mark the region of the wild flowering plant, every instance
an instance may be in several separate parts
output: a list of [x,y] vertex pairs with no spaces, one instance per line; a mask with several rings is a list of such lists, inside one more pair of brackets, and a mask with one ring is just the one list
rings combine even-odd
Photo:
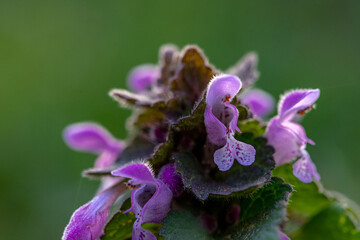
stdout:
[[359,209],[355,204],[338,193],[325,190],[320,183],[320,176],[306,148],[308,143],[315,144],[307,136],[299,120],[312,109],[320,94],[320,89],[298,89],[287,92],[280,98],[277,114],[268,121],[275,104],[272,96],[253,86],[258,77],[256,54],[249,53],[233,67],[223,72],[210,65],[200,49],[195,46],[188,46],[180,51],[174,46],[166,45],[160,49],[159,65],[143,65],[135,68],[128,76],[128,85],[131,91],[116,89],[110,91],[110,96],[122,106],[134,109],[133,114],[128,121],[129,137],[125,140],[118,140],[96,123],[77,123],[65,128],[64,141],[73,149],[98,155],[93,168],[84,171],[83,176],[98,179],[102,182],[94,198],[75,211],[64,231],[62,240],[125,239],[142,240],[165,239],[320,239],[360,239]]

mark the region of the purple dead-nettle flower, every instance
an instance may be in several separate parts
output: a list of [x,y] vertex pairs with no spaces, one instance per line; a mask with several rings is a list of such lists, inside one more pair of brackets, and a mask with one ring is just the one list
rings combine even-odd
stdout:
[[241,97],[241,102],[249,106],[251,111],[255,116],[256,117],[263,118],[270,114],[273,111],[275,103],[274,98],[269,94],[262,90],[258,89],[253,89],[246,91]]
[[144,64],[134,68],[129,74],[128,77],[128,85],[131,90],[137,93],[142,92],[149,89],[153,84],[160,76],[160,71],[157,65]]
[[207,90],[205,115],[204,115],[208,138],[214,145],[223,146],[214,153],[214,160],[220,170],[223,171],[230,169],[233,164],[235,158],[241,164],[246,166],[252,164],[255,159],[255,151],[254,147],[248,144],[238,141],[234,137],[235,131],[241,132],[237,126],[238,116],[238,111],[236,107],[230,103],[233,98],[241,88],[242,84],[239,78],[233,75],[219,75],[210,82]]
[[184,189],[184,187],[181,176],[176,172],[175,165],[174,163],[170,163],[162,167],[158,175],[158,179],[159,179],[165,183],[169,188],[172,192],[175,197],[178,196],[180,196]]
[[167,216],[170,209],[170,205],[173,194],[169,187],[160,180],[155,178],[150,168],[145,163],[134,163],[113,171],[111,175],[131,178],[128,183],[133,190],[131,198],[131,208],[125,212],[131,211],[135,214],[136,220],[133,226],[133,231],[132,240],[152,240],[157,238],[149,231],[140,227],[144,223],[161,223],[162,219]]
[[314,143],[311,139],[307,138],[304,128],[299,124],[293,121],[297,116],[301,116],[313,108],[313,105],[320,95],[320,89],[306,89],[304,90],[296,90],[288,93],[283,96],[279,103],[278,110],[278,115],[271,119],[266,130],[265,136],[268,140],[268,143],[275,148],[274,160],[275,160],[277,166],[281,165],[296,159],[296,158],[301,157],[293,166],[294,175],[304,182],[311,182],[313,177],[319,181],[320,177],[309,155],[305,149],[307,143],[314,145]]
[[102,192],[96,196],[89,202],[82,206],[74,212],[71,218],[69,223],[65,229],[62,240],[94,240],[99,238],[104,234],[103,230],[104,226],[107,221],[109,214],[110,208],[117,198],[122,192],[124,188],[122,184],[118,184]]
[[76,150],[81,151],[93,153],[99,155],[95,163],[95,168],[105,168],[111,166],[122,151],[124,147],[124,142],[118,140],[111,136],[111,134],[102,127],[97,124],[93,123],[80,123],[76,124],[73,124],[67,127],[64,131],[63,135],[64,139],[68,146]]

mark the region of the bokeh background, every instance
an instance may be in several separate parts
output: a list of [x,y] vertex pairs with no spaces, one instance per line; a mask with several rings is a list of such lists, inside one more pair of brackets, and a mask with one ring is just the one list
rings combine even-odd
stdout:
[[113,87],[125,87],[126,75],[132,67],[142,63],[157,62],[158,48],[165,43],[174,43],[181,47],[187,44],[199,44],[214,65],[224,70],[235,63],[241,56],[249,51],[256,51],[260,57],[259,69],[262,74],[256,86],[265,89],[277,98],[285,90],[293,88],[321,88],[321,94],[316,110],[310,113],[303,122],[308,134],[318,145],[307,147],[327,188],[340,191],[360,203],[360,163],[359,159],[360,133],[359,121],[360,117],[360,1],[287,1],[281,0],[265,1],[202,1],[184,0],[180,2],[166,1],[118,1],[72,0],[38,1],[0,0],[0,112],[0,239],[59,239],[73,211],[92,197],[99,183],[81,178],[80,171],[93,165],[94,156],[70,151],[62,141],[61,133],[64,127],[70,123],[89,120],[101,123],[117,137],[122,138],[126,137],[125,121],[131,111],[121,109],[106,94]]

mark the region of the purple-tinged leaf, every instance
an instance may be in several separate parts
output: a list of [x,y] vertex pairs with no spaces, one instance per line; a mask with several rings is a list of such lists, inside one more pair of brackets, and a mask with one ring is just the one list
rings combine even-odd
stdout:
[[258,56],[254,53],[249,53],[243,57],[238,63],[227,71],[226,72],[230,74],[238,76],[241,80],[243,84],[243,88],[245,89],[253,85],[257,79],[259,75],[259,74],[256,68],[257,68]]

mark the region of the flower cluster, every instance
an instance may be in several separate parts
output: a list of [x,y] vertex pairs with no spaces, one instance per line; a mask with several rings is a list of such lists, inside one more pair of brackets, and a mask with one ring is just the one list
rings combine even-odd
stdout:
[[[102,185],[93,199],[75,211],[63,234],[63,240],[118,239],[151,240],[161,236],[167,239],[258,239],[261,233],[272,239],[286,239],[293,234],[284,227],[286,203],[293,188],[282,179],[272,176],[276,170],[293,163],[293,174],[304,184],[321,179],[306,149],[307,143],[314,144],[306,135],[298,120],[312,109],[320,94],[320,89],[300,89],[285,93],[279,102],[277,115],[267,120],[274,107],[274,98],[263,90],[252,88],[258,76],[256,54],[247,55],[228,71],[222,72],[210,65],[200,49],[195,46],[189,46],[180,51],[174,45],[167,45],[160,50],[159,65],[144,64],[134,69],[128,76],[128,85],[132,92],[120,89],[112,89],[109,95],[123,106],[136,109],[128,122],[130,137],[124,141],[116,139],[102,127],[94,123],[80,123],[71,125],[64,130],[64,140],[72,149],[98,154],[93,168],[84,171],[83,176],[101,179]],[[119,197],[131,207],[125,211],[122,207],[110,210]],[[131,197],[125,198],[131,190]],[[128,216],[123,221],[121,216]]]

